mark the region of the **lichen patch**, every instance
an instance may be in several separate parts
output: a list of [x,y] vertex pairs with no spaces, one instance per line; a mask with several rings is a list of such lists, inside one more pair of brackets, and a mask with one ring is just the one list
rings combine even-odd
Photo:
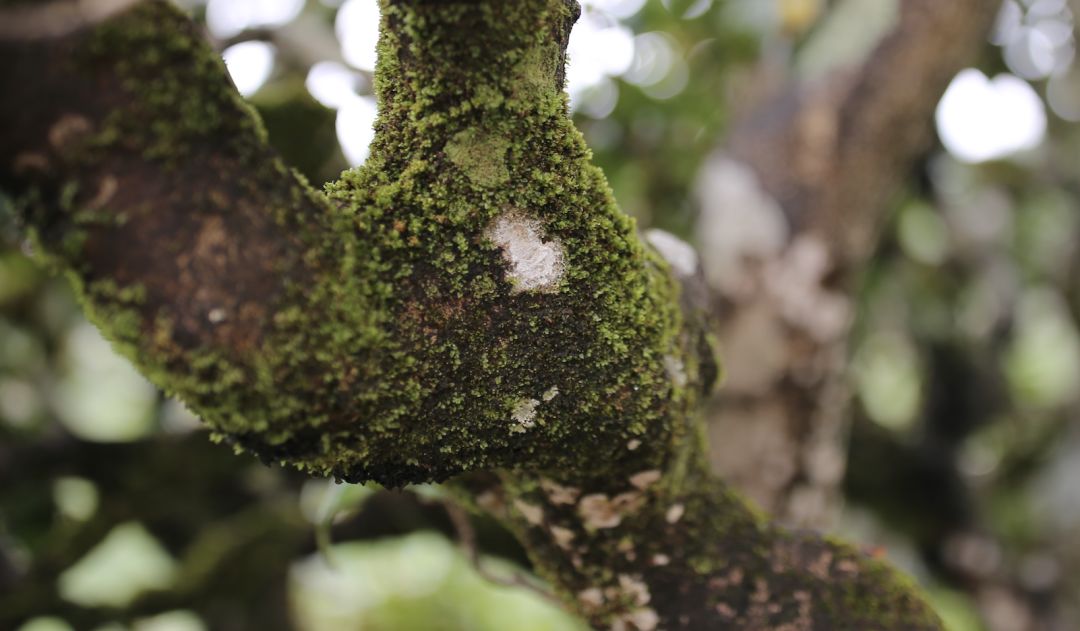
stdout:
[[663,360],[666,373],[673,384],[677,387],[682,388],[688,383],[688,376],[686,371],[684,362],[680,359],[671,355],[665,355]]
[[636,488],[643,491],[656,482],[661,479],[661,471],[654,469],[640,472],[631,476],[630,479],[630,483]]
[[511,412],[511,418],[513,422],[510,429],[510,433],[522,433],[535,426],[537,414],[536,408],[541,402],[535,399],[523,399],[517,401]]
[[578,506],[578,511],[587,529],[594,530],[618,527],[624,516],[637,511],[644,502],[644,496],[639,492],[633,491],[610,497],[605,494],[592,494],[583,496]]
[[640,606],[648,604],[651,599],[651,595],[647,585],[638,577],[633,576],[626,574],[619,574],[618,579],[620,588],[625,595],[629,597],[636,604]]
[[542,524],[544,514],[542,508],[538,506],[530,504],[520,499],[516,499],[512,501],[515,508],[525,519],[529,523],[534,526],[538,526]]
[[541,478],[539,483],[541,487],[547,495],[550,502],[556,505],[572,505],[576,503],[582,491],[576,487],[564,486],[545,478]]
[[552,525],[550,530],[555,543],[564,550],[569,550],[575,537],[575,534],[573,530],[559,526]]
[[585,611],[593,611],[599,609],[605,603],[605,599],[601,590],[595,586],[581,591],[577,595],[577,599]]
[[564,273],[565,252],[562,243],[556,239],[544,240],[542,227],[538,221],[515,211],[501,215],[493,222],[484,235],[502,250],[503,258],[510,266],[505,278],[513,285],[512,293],[533,292],[555,292]]
[[86,118],[78,114],[65,114],[52,125],[48,132],[49,143],[55,150],[63,150],[91,133],[93,129],[91,122]]

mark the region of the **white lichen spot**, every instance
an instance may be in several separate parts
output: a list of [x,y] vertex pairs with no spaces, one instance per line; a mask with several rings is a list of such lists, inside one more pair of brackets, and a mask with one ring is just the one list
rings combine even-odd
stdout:
[[627,442],[627,449],[630,451],[634,451],[640,447],[642,443],[642,441],[638,439],[632,439]]
[[559,393],[559,389],[557,386],[553,386],[543,393],[542,398],[544,402],[549,402],[555,398]]
[[57,150],[62,150],[75,141],[85,137],[92,131],[91,122],[86,118],[78,114],[65,114],[54,123],[48,132],[49,143]]
[[217,324],[223,322],[227,317],[226,311],[222,308],[213,308],[208,312],[207,317],[208,321],[213,324]]
[[516,499],[512,501],[515,508],[525,519],[529,523],[534,526],[538,526],[542,524],[544,515],[542,508],[538,506],[530,504],[520,499]]
[[530,429],[536,425],[536,409],[540,402],[535,399],[523,399],[517,401],[511,411],[511,418],[513,422],[510,428],[510,433],[522,433]]
[[591,494],[583,497],[578,506],[578,512],[587,528],[593,530],[617,527],[621,522],[623,517],[638,510],[644,502],[644,496],[639,492],[633,491],[620,494],[612,498],[605,494]]
[[550,530],[555,543],[563,550],[569,550],[575,537],[575,533],[570,529],[561,526],[553,525]]
[[580,489],[573,487],[561,485],[551,480],[542,477],[539,484],[548,496],[549,501],[556,505],[571,505],[576,503],[581,493]]
[[665,566],[669,565],[671,560],[669,556],[665,554],[659,553],[651,556],[651,564],[655,566]]
[[540,222],[513,210],[497,218],[486,231],[485,236],[501,249],[503,257],[510,266],[506,278],[513,286],[512,293],[531,292],[555,292],[563,276],[565,255],[562,243],[556,239],[544,240]]
[[619,586],[624,595],[628,596],[636,605],[641,606],[648,604],[651,599],[651,595],[647,585],[638,577],[625,574],[619,574],[618,577]]
[[644,234],[646,239],[670,265],[673,272],[679,278],[693,277],[698,267],[698,255],[691,245],[668,232],[658,229],[649,229]]
[[669,524],[675,524],[682,518],[685,512],[685,506],[680,503],[676,503],[669,507],[670,508],[666,511],[665,518]]
[[631,612],[628,617],[628,621],[639,631],[655,631],[658,627],[660,619],[657,613],[652,608],[643,608]]
[[614,528],[621,523],[622,516],[616,511],[610,498],[604,494],[590,494],[582,498],[578,508],[579,515],[583,518],[586,527],[592,529],[599,529]]
[[688,382],[688,378],[683,361],[675,356],[669,355],[665,355],[663,360],[666,373],[673,384],[677,387],[684,387]]
[[643,491],[656,482],[661,478],[661,471],[654,469],[640,472],[631,476],[629,480],[633,486]]
[[605,599],[601,590],[595,586],[581,591],[577,595],[577,599],[586,611],[596,610],[603,606]]
[[105,206],[113,197],[119,188],[119,184],[116,178],[111,175],[107,174],[100,180],[97,192],[91,200],[87,202],[86,207],[90,209],[99,209]]

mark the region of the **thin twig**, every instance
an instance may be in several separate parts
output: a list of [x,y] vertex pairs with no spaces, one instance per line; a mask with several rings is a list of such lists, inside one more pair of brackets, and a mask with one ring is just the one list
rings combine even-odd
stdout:
[[479,575],[490,582],[501,586],[523,588],[537,594],[547,601],[565,609],[565,603],[552,592],[535,580],[520,572],[511,571],[509,577],[492,572],[485,567],[476,540],[476,534],[466,511],[459,505],[453,501],[445,500],[442,504],[456,532],[459,544],[466,557]]

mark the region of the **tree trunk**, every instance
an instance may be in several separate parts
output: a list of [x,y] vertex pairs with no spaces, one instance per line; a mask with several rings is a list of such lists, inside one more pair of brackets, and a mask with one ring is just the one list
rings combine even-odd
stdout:
[[698,226],[719,325],[720,344],[728,365],[728,380],[708,412],[714,470],[778,518],[801,527],[823,527],[835,504],[843,471],[849,390],[847,382],[847,342],[855,314],[857,277],[875,248],[898,188],[931,144],[933,111],[952,77],[978,60],[1001,0],[901,0],[894,27],[859,65],[841,68],[815,83],[790,86],[759,105],[735,123],[727,151],[706,168],[702,217]]
[[370,159],[319,194],[283,166],[267,145],[261,124],[232,88],[219,59],[180,12],[157,0],[82,17],[63,30],[35,28],[59,3],[1,9],[0,21],[24,26],[0,31],[0,185],[11,194],[44,260],[69,273],[93,322],[156,384],[182,398],[223,439],[242,450],[319,475],[391,485],[448,480],[517,533],[540,572],[595,628],[937,629],[939,623],[908,582],[883,563],[840,543],[771,526],[707,470],[698,406],[715,381],[716,367],[704,317],[682,291],[663,258],[639,239],[632,220],[621,213],[568,114],[562,86],[566,40],[578,10],[571,0],[474,1],[384,0],[376,86],[380,111]]

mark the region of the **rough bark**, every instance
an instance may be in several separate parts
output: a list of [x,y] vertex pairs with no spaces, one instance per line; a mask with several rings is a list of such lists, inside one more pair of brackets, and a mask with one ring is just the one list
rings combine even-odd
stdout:
[[897,188],[932,141],[932,112],[955,73],[977,61],[1001,0],[902,0],[896,25],[859,67],[842,69],[814,84],[794,86],[758,107],[735,125],[728,147],[728,161],[717,168],[754,189],[743,194],[762,202],[741,212],[732,209],[716,228],[703,219],[701,230],[763,223],[771,236],[761,242],[761,233],[743,229],[743,243],[734,242],[713,276],[720,319],[720,345],[729,361],[728,384],[709,410],[709,433],[714,437],[713,468],[771,513],[789,523],[807,527],[824,526],[836,499],[843,468],[849,389],[845,379],[847,341],[854,317],[855,278],[873,251]]
[[0,185],[13,196],[44,257],[71,274],[91,318],[155,383],[177,394],[225,439],[258,455],[318,474],[394,485],[468,475],[455,481],[477,507],[497,514],[519,535],[540,573],[596,628],[937,629],[937,619],[908,583],[882,562],[835,541],[775,529],[707,471],[697,405],[717,374],[708,335],[662,258],[637,237],[632,220],[620,213],[569,116],[562,84],[565,44],[578,7],[564,0],[450,2],[385,0],[376,84],[380,112],[370,160],[319,194],[282,166],[266,144],[259,123],[230,86],[221,64],[184,17],[164,2],[147,2],[95,26],[57,38],[1,41]]

